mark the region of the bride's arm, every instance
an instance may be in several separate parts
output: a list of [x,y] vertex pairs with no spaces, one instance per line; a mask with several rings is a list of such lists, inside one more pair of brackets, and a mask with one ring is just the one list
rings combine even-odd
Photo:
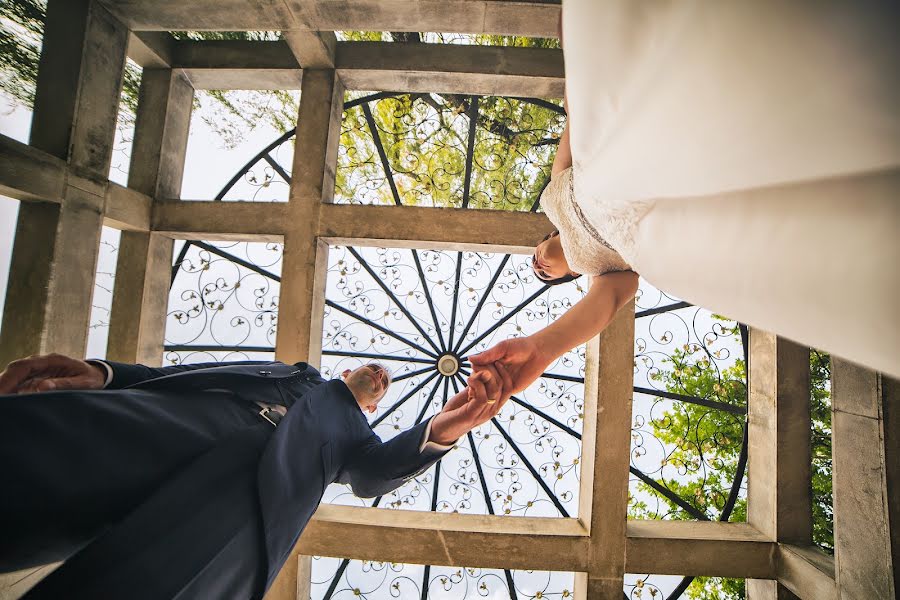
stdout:
[[542,374],[550,363],[567,351],[591,339],[606,327],[620,308],[630,301],[637,291],[638,275],[631,271],[610,273],[594,277],[587,295],[552,324],[530,336],[506,340],[478,355],[468,357],[477,371],[482,366],[497,362],[504,366],[512,380],[512,394],[523,390]]
[[572,166],[572,157],[569,139],[569,123],[568,118],[563,132],[560,138],[557,151],[551,170],[551,177],[552,177]]

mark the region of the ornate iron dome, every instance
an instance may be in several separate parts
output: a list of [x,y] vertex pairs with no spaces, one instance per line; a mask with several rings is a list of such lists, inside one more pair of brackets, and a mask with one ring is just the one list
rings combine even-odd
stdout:
[[[371,359],[390,365],[395,382],[371,424],[384,440],[439,411],[445,399],[463,386],[470,367],[466,357],[508,337],[526,335],[549,324],[583,296],[579,281],[551,288],[534,278],[528,257],[428,250],[334,247],[330,253],[323,336],[323,374],[331,377]],[[731,520],[742,497],[746,455],[746,341],[743,328],[663,294],[643,282],[637,303],[634,414],[629,512],[635,518]],[[578,348],[561,357],[535,384],[511,400],[494,420],[468,435],[435,467],[391,494],[368,502],[355,498],[345,486],[330,486],[324,501],[391,508],[510,515],[573,517],[578,503],[583,409],[584,348]],[[272,358],[274,350],[282,249],[278,244],[187,242],[180,247],[173,268],[165,351],[168,363]],[[512,597],[570,597],[572,586],[563,575],[450,568],[403,566],[321,558],[314,563],[315,598],[334,598],[340,591],[369,589],[365,597],[396,597],[397,586],[414,585],[422,597],[458,597],[450,589],[480,595],[484,588],[503,589]],[[276,175],[271,154],[290,139],[287,133],[259,154]],[[219,197],[224,197],[259,162],[259,158],[234,177]],[[359,587],[362,572],[383,581],[383,588]],[[644,576],[626,588],[627,595],[653,583]],[[693,578],[686,578],[666,595],[679,598]],[[374,103],[393,96],[365,99]],[[463,181],[476,181],[470,172]]]
[[[562,107],[542,99],[379,92],[345,101],[334,202],[341,203],[386,204],[537,211],[539,192],[549,180],[550,167],[565,119]],[[253,157],[222,187],[215,200],[287,201],[291,172],[295,129],[282,135]]]

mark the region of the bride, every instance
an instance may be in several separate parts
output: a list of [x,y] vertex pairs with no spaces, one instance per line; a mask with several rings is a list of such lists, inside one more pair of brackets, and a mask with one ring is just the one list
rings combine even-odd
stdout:
[[471,359],[476,368],[496,360],[515,373],[516,391],[528,386],[555,357],[600,332],[634,293],[639,272],[658,288],[752,326],[900,377],[900,337],[884,333],[900,329],[896,298],[900,290],[900,236],[896,236],[900,215],[900,39],[894,31],[899,5],[875,0],[850,3],[779,2],[749,3],[638,3],[621,0],[594,2],[569,0],[563,3],[568,122],[541,206],[560,231],[535,248],[536,276],[551,283],[580,274],[593,276],[588,295],[552,325],[528,338],[511,339]]

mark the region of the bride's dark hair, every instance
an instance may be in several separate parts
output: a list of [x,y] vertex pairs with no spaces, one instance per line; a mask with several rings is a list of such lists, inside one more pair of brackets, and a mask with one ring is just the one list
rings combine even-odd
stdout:
[[[567,283],[581,277],[581,274],[571,275],[573,274],[567,274],[551,280],[545,280],[538,278],[544,283],[548,285],[558,285]],[[555,230],[543,238],[539,243],[540,244],[554,236],[559,235],[559,231]]]

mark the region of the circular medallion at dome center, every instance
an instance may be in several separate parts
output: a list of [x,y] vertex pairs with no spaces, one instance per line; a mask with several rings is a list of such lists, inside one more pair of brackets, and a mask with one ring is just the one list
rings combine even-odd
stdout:
[[449,377],[455,375],[459,369],[459,361],[453,354],[444,354],[437,359],[437,368],[440,374]]

